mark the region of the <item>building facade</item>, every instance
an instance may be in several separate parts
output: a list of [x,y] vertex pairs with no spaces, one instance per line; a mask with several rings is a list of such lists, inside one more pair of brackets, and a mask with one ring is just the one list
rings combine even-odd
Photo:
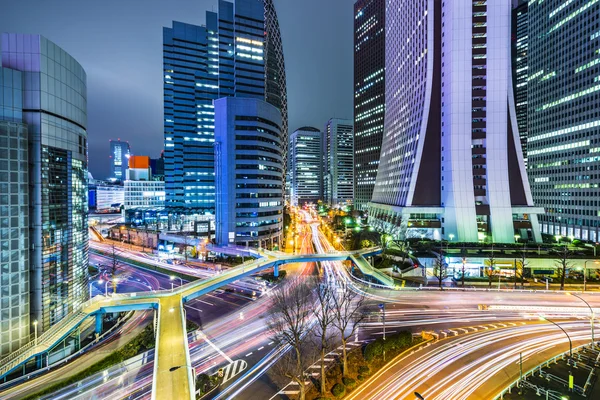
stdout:
[[474,1],[462,0],[441,2],[425,0],[410,3],[399,0],[389,0],[386,17],[386,71],[396,71],[386,75],[386,103],[385,126],[379,167],[372,201],[369,207],[369,223],[399,238],[424,237],[471,242],[483,241],[514,242],[516,236],[537,241],[541,240],[537,217],[544,210],[534,207],[521,151],[512,90],[511,65],[511,3],[503,0]]
[[16,70],[0,67],[0,293],[0,358],[16,350],[29,341],[32,319],[30,319],[30,271],[29,234],[30,230],[29,205],[29,145],[27,124],[23,123],[23,73]]
[[125,190],[124,186],[105,183],[96,184],[95,189],[96,202],[95,205],[95,211],[100,213],[119,212],[125,201]]
[[131,156],[128,161],[128,168],[126,172],[126,179],[124,182],[124,208],[128,216],[132,210],[156,210],[164,208],[165,200],[165,186],[163,181],[153,179],[150,161],[150,157],[146,156]]
[[[38,332],[42,332],[62,319],[70,312],[78,309],[88,298],[87,147],[86,74],[80,64],[62,49],[42,36],[15,34],[2,34],[2,64],[4,68],[22,72],[22,120],[27,126],[28,134],[29,182],[29,283],[31,321],[37,321]],[[13,86],[16,78],[13,74]]]
[[293,132],[290,137],[289,151],[290,155],[291,181],[291,203],[294,205],[300,205],[312,202],[313,203],[323,199],[323,164],[324,160],[323,147],[323,134],[319,129],[312,127],[302,127]]
[[327,203],[334,206],[353,203],[354,199],[354,138],[353,121],[351,120],[332,118],[325,124],[324,135],[325,146],[324,153],[324,198]]
[[111,169],[109,178],[121,181],[125,180],[125,175],[127,168],[128,159],[130,156],[130,147],[128,142],[123,142],[119,140],[110,140],[110,156],[109,156],[111,160],[110,165]]
[[358,0],[354,5],[354,155],[354,199],[355,207],[360,210],[365,210],[372,197],[379,161],[383,136],[385,105],[385,0]]
[[528,58],[528,112],[529,126],[527,143],[528,151],[528,170],[535,203],[546,208],[546,214],[541,217],[541,232],[553,235],[572,236],[579,239],[597,242],[599,238],[600,211],[600,117],[599,113],[600,95],[600,58],[598,51],[600,44],[600,30],[598,24],[600,3],[596,1],[568,1],[551,0],[543,2],[530,2],[528,10],[529,47]]
[[223,245],[231,244],[272,249],[278,248],[281,242],[283,218],[283,165],[282,142],[283,136],[281,131],[282,119],[279,109],[259,99],[241,98],[223,98],[215,101],[215,148],[216,170],[216,243]]
[[528,7],[528,2],[524,0],[519,0],[517,7],[513,8],[512,29],[512,36],[513,40],[512,55],[513,59],[512,64],[513,89],[517,123],[521,145],[525,165],[527,168],[527,134],[528,130],[527,113],[527,97],[528,65],[527,59],[528,53],[528,17],[527,13]]
[[233,3],[220,0],[218,4],[218,13],[206,12],[206,26],[197,26],[174,21],[172,28],[164,28],[163,33],[165,168],[166,205],[169,209],[186,213],[215,214],[214,131],[214,100],[224,97],[234,97],[265,98],[265,63],[264,58],[265,36],[264,5],[263,0],[237,0]]

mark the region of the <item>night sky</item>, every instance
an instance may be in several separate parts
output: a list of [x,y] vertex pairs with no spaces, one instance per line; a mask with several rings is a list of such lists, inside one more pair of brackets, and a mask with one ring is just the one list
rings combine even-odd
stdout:
[[[163,147],[162,26],[171,26],[172,20],[201,25],[205,22],[205,10],[217,11],[216,0],[4,0],[0,17],[1,32],[41,34],[57,44],[79,61],[87,73],[88,95],[88,122],[89,168],[95,178],[104,179],[108,174],[109,139],[116,138],[129,141],[134,154],[158,156]],[[352,118],[353,98],[353,0],[275,0],[282,34],[287,73],[290,133],[299,126],[310,125],[322,128],[329,117]]]

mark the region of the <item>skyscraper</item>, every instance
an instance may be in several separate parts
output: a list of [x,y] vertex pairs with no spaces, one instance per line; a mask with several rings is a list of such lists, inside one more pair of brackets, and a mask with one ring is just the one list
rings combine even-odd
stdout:
[[528,116],[529,120],[528,143],[528,170],[536,204],[545,207],[547,214],[541,217],[541,228],[543,233],[567,236],[594,241],[599,241],[600,210],[600,175],[598,171],[600,163],[600,57],[598,51],[600,44],[600,30],[598,24],[600,2],[591,0],[571,1],[549,0],[542,2],[529,2],[528,15],[529,42],[528,63]]
[[111,161],[110,165],[111,169],[109,178],[118,180],[123,181],[127,177],[125,176],[130,155],[130,147],[128,142],[121,142],[119,138],[118,140],[110,140],[110,155]]
[[385,0],[358,0],[354,5],[354,146],[355,152],[354,159],[355,163],[354,172],[354,200],[356,208],[364,210],[371,199],[376,178],[383,136],[385,106]]
[[240,98],[223,98],[215,101],[215,148],[216,170],[216,243],[223,245],[233,244],[271,249],[281,243],[283,216],[283,166],[281,125],[282,119],[279,109],[270,104],[258,99]]
[[214,115],[213,100],[224,97],[241,97],[263,99],[281,109],[287,127],[287,101],[284,64],[279,29],[273,4],[262,0],[237,0],[233,3],[219,0],[218,13],[206,12],[206,26],[196,26],[173,21],[173,28],[163,28],[164,84],[165,172],[166,205],[169,209],[186,213],[215,214],[214,140]]
[[291,161],[290,165],[291,171],[291,202],[295,205],[300,205],[311,202],[315,203],[323,198],[323,162],[324,158],[323,149],[323,135],[319,129],[312,127],[302,127],[294,131],[290,136],[289,152]]
[[369,208],[369,219],[372,224],[400,238],[421,236],[471,242],[482,240],[513,243],[515,234],[538,241],[540,237],[536,214],[544,211],[534,207],[523,161],[516,122],[511,76],[511,3],[504,0],[473,1],[459,0],[442,2],[390,0],[387,5],[386,24],[386,115],[380,162],[372,202]]
[[345,204],[354,200],[354,145],[353,124],[352,120],[348,120],[331,118],[325,126],[324,135],[325,145],[324,181],[325,201],[332,205]]
[[513,35],[512,60],[513,86],[515,101],[515,106],[518,130],[525,164],[527,167],[527,95],[528,65],[527,61],[528,49],[528,18],[527,16],[528,2],[524,0],[520,0],[518,6],[513,9],[512,27]]
[[[88,298],[87,152],[86,75],[79,63],[62,49],[47,39],[36,35],[2,34],[2,49],[3,84],[13,88],[12,97],[4,95],[4,107],[12,110],[13,122],[26,124],[28,133],[28,173],[29,187],[22,184],[26,178],[21,163],[16,177],[22,183],[18,187],[11,182],[10,193],[18,189],[20,198],[19,226],[23,227],[29,217],[29,238],[15,237],[20,243],[11,242],[11,260],[11,270],[24,276],[29,271],[29,288],[25,281],[17,282],[17,275],[12,277],[20,286],[20,292],[28,292],[32,321],[38,321],[38,331],[43,331],[62,319],[70,312],[79,308]],[[13,318],[25,309],[26,298],[22,295],[11,300],[21,302],[11,309]],[[24,135],[20,134],[11,140],[10,147],[23,146]],[[31,330],[27,318],[19,315],[20,324],[27,324],[24,331]],[[29,260],[22,256],[21,245],[29,249]],[[3,247],[0,259],[9,256]],[[28,196],[29,210],[22,209]],[[0,189],[0,201],[8,193]],[[19,163],[23,160],[25,154],[19,153]],[[18,342],[13,335],[11,345]],[[21,125],[10,129],[22,129]],[[23,235],[16,229],[15,234]]]

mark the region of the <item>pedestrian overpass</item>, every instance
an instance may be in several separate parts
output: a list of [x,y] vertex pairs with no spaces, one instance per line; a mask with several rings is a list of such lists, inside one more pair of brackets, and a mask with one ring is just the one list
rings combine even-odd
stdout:
[[156,342],[152,399],[195,399],[195,380],[190,363],[183,304],[188,301],[245,277],[273,267],[275,276],[278,276],[280,266],[287,263],[332,261],[342,261],[349,260],[365,274],[377,279],[384,285],[393,288],[395,284],[391,278],[375,269],[364,258],[382,251],[375,248],[356,252],[335,252],[324,254],[291,255],[279,252],[261,251],[261,258],[249,261],[207,279],[190,282],[172,290],[118,294],[108,297],[98,296],[83,304],[80,311],[71,314],[45,332],[34,342],[29,343],[0,361],[0,380],[35,361],[37,370],[48,365],[48,353],[85,322],[88,317],[96,318],[96,332],[101,333],[103,314],[126,311],[155,309],[156,313]]

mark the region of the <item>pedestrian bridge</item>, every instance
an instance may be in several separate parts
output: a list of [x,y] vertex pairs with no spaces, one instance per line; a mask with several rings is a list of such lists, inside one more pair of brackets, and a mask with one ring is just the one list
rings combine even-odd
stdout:
[[6,379],[8,375],[13,373],[34,361],[38,369],[47,366],[48,353],[66,338],[89,317],[96,317],[96,332],[100,333],[102,326],[102,318],[105,313],[139,310],[154,309],[157,315],[156,342],[152,399],[195,399],[195,381],[190,365],[189,350],[186,333],[183,303],[258,272],[272,268],[277,277],[280,266],[287,263],[333,261],[342,261],[349,260],[365,274],[371,276],[387,286],[395,287],[392,279],[376,270],[364,258],[382,251],[378,247],[356,252],[335,252],[324,254],[291,255],[279,252],[261,251],[260,258],[246,262],[209,278],[190,282],[172,290],[118,294],[108,297],[98,296],[85,303],[78,312],[73,313],[41,335],[36,342],[29,343],[0,361],[0,379]]

